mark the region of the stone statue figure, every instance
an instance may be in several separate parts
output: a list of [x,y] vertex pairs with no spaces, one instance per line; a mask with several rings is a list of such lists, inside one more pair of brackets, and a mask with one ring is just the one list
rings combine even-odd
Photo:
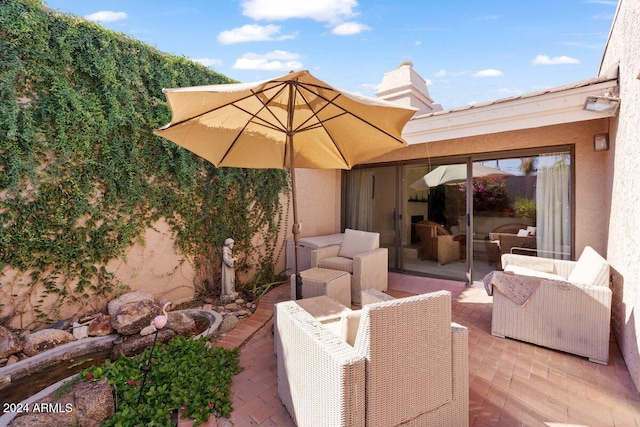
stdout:
[[234,239],[228,238],[224,241],[224,246],[222,250],[222,278],[221,301],[224,303],[233,301],[238,298],[238,294],[235,290],[235,265],[238,259],[237,256],[233,256]]

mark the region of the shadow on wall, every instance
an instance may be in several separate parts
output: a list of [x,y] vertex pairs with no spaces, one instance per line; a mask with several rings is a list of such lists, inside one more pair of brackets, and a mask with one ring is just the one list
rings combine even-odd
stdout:
[[[616,270],[612,267],[610,267],[612,294],[612,327],[615,338],[622,355],[629,354],[633,354],[634,350],[639,348],[638,338],[636,327],[635,312],[632,306],[628,320],[625,320],[627,313],[627,305],[624,301],[624,277]],[[636,388],[637,393],[640,388],[640,366],[633,360],[625,360],[629,373]]]

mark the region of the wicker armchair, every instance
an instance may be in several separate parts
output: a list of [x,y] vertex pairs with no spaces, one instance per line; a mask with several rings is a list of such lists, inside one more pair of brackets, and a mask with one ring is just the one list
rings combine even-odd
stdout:
[[[451,322],[451,297],[449,292],[440,292],[365,304],[362,310],[344,312],[340,321],[323,325],[292,300],[276,304],[276,346],[278,373],[278,392],[281,399],[297,426],[366,426],[431,425],[468,426],[469,396],[468,369],[468,330]],[[374,290],[364,301],[376,300]]]
[[602,364],[608,364],[612,292],[609,286],[609,263],[590,247],[586,247],[578,261],[558,260],[512,254],[501,255],[505,272],[492,272],[484,278],[488,294],[493,294],[492,321],[491,333],[496,336],[512,338],[586,357],[591,361]]
[[351,293],[352,303],[359,305],[361,303],[360,299],[361,291],[367,289],[387,290],[388,278],[388,248],[379,248],[379,233],[361,231],[357,230],[346,229],[341,243],[318,248],[311,251],[311,267],[317,267],[347,272],[351,274]]
[[416,233],[424,245],[423,259],[437,260],[439,264],[443,265],[460,259],[460,243],[454,239],[450,232],[441,225],[431,221],[420,221],[415,226]]

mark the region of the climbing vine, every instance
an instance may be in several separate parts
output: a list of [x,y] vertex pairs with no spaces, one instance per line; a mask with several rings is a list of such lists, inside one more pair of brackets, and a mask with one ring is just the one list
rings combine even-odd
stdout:
[[[105,266],[111,260],[123,255],[154,222],[164,218],[173,228],[177,250],[195,260],[198,266],[216,272],[217,251],[226,237],[233,236],[238,250],[256,265],[245,264],[245,268],[273,265],[280,251],[275,245],[285,217],[280,206],[279,195],[289,190],[285,171],[217,168],[171,142],[155,136],[152,131],[170,121],[170,113],[161,88],[232,82],[226,77],[185,58],[168,55],[120,33],[112,32],[86,20],[48,10],[39,0],[3,0],[0,9],[0,286],[9,286],[8,271],[19,272],[20,286],[45,287],[34,307],[43,321],[56,315],[42,310],[44,299],[54,297],[58,308],[67,301],[77,301],[111,293],[117,284]],[[264,246],[257,249],[251,241],[257,233],[263,233]],[[0,323],[16,315],[0,308]]]

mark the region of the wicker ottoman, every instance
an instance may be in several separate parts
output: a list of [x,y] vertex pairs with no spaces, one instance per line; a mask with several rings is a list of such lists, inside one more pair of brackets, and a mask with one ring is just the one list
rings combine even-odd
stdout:
[[[300,272],[302,280],[302,293],[301,298],[308,298],[325,295],[347,307],[351,307],[351,279],[350,274],[346,272],[316,267]],[[290,277],[291,290],[291,298],[295,300],[295,274]]]

